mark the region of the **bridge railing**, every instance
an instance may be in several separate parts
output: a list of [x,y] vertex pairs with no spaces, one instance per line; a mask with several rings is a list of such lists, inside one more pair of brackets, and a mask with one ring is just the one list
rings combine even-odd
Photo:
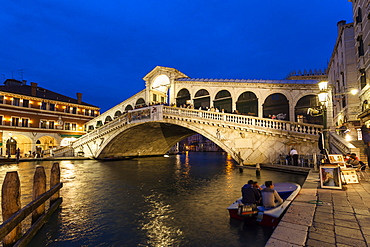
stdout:
[[[218,121],[224,124],[232,124],[254,126],[265,128],[299,133],[313,135],[318,135],[322,130],[322,126],[318,125],[309,124],[278,120],[265,118],[261,118],[249,116],[234,114],[215,112],[167,106],[157,105],[133,110],[94,130],[77,139],[73,144],[74,147],[81,145],[84,141],[93,139],[108,131],[108,132],[120,125],[125,125],[129,123],[144,122],[158,120],[162,120],[162,115],[173,115],[193,119],[206,119],[214,121]],[[145,112],[145,115],[149,113],[150,117],[146,118],[140,118],[136,119],[132,116],[136,115],[140,116],[140,112]]]
[[273,129],[293,132],[312,135],[318,135],[322,130],[322,126],[318,125],[278,120],[265,118],[261,118],[249,116],[234,114],[215,112],[197,110],[184,108],[180,108],[170,107],[164,106],[163,110],[163,114],[175,115],[180,116],[186,117],[207,119],[215,121],[221,121],[225,123],[237,124],[254,126]]

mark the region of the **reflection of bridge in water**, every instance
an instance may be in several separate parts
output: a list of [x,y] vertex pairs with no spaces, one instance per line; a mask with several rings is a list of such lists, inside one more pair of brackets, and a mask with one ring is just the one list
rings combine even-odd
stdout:
[[[247,163],[275,161],[280,154],[287,154],[293,145],[299,153],[310,154],[317,153],[317,134],[321,129],[322,117],[309,115],[307,110],[318,106],[317,94],[319,93],[318,80],[256,80],[204,79],[190,78],[176,69],[157,66],[143,78],[145,82],[145,89],[141,91],[105,112],[86,124],[86,128],[89,133],[78,140],[73,144],[73,152],[82,152],[87,156],[97,158],[156,155],[164,154],[177,142],[191,135],[198,133],[208,138],[232,156],[236,161]],[[169,105],[183,106],[187,104],[188,108],[157,106],[149,106],[165,102]],[[278,116],[283,120],[271,119],[271,116]],[[207,108],[215,111],[202,111]],[[233,111],[240,114],[231,114]]]
[[87,156],[95,158],[119,158],[131,156],[163,155],[174,145],[181,140],[196,133],[203,135],[215,143],[228,153],[239,163],[250,163],[255,162],[262,163],[271,162],[281,153],[286,153],[286,145],[294,145],[299,143],[302,152],[313,154],[317,149],[317,138],[322,126],[316,125],[239,115],[157,105],[130,111],[99,128],[85,135],[76,141],[73,145],[75,152],[82,151]]

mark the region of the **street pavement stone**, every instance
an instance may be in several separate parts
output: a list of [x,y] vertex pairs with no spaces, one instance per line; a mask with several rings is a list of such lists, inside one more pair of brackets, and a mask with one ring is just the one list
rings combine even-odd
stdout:
[[[370,181],[362,180],[357,184],[351,184],[343,185],[343,190],[327,189],[321,189],[319,181],[314,178],[320,175],[311,171],[300,193],[289,208],[268,242],[265,246],[295,246],[293,245],[312,247],[343,247],[354,246],[359,247],[366,246],[370,246]],[[302,235],[295,240],[293,235],[305,233],[306,242],[302,244]],[[297,234],[291,233],[287,236],[285,231],[292,231],[297,230]],[[311,202],[314,207],[307,207]],[[309,229],[304,232],[304,226]],[[316,199],[312,196],[316,192]],[[296,219],[299,215],[300,219]],[[299,196],[302,192],[302,197]],[[316,190],[314,185],[316,183]]]
[[306,245],[304,246],[309,247],[336,247],[336,244],[334,243],[335,244],[323,242],[319,240],[312,239],[308,239]]

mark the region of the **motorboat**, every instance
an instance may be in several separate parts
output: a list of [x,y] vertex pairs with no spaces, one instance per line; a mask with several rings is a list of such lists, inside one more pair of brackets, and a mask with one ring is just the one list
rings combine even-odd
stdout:
[[[268,226],[273,227],[277,226],[281,218],[288,207],[294,199],[298,194],[301,188],[301,186],[295,183],[275,183],[274,188],[280,196],[284,201],[280,204],[273,208],[266,208],[262,206],[257,206],[257,209],[251,218],[260,224]],[[230,217],[236,219],[242,220],[244,218],[241,214],[239,210],[239,206],[243,204],[242,201],[242,197],[239,198],[227,208],[229,212]],[[265,186],[261,186],[262,188]]]

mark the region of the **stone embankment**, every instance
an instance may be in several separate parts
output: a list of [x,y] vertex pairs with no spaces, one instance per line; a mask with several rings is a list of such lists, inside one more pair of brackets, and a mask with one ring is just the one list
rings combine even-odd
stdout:
[[361,183],[344,185],[342,190],[328,189],[320,189],[319,172],[310,171],[306,180],[299,194],[293,202],[266,244],[267,247],[302,246],[323,247],[330,246],[353,246],[360,247],[370,246],[370,180],[368,175],[359,181]]

